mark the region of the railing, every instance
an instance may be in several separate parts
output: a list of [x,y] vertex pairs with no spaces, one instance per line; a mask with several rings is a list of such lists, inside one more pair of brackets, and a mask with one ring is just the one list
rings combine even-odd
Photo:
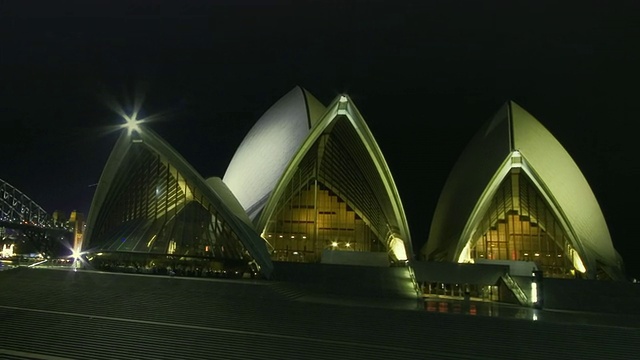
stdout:
[[407,267],[409,274],[410,279],[412,282],[413,287],[418,299],[422,299],[423,293],[420,285],[415,276],[415,273],[412,266],[408,263]]
[[521,305],[526,306],[533,306],[530,300],[522,289],[513,279],[509,274],[503,274],[502,278],[506,286],[510,289],[517,299]]

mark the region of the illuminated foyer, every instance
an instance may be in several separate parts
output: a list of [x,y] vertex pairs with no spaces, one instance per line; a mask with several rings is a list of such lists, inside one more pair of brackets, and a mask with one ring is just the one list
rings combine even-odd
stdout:
[[594,195],[577,165],[563,147],[540,122],[514,102],[507,102],[474,136],[455,164],[441,193],[433,218],[427,243],[421,250],[421,259],[431,261],[472,262],[510,261],[517,262],[532,261],[545,277],[604,279],[623,279],[623,265],[621,257],[614,249],[605,219]]
[[326,108],[302,88],[296,87],[283,97],[263,115],[245,138],[233,158],[223,179],[239,200],[268,245],[272,260],[295,262],[323,262],[328,256],[350,252],[352,256],[382,254],[383,264],[405,264],[412,254],[409,230],[398,192],[381,151],[359,112],[348,96],[340,95]]
[[584,273],[585,269],[580,257],[571,244],[570,237],[564,229],[561,222],[532,182],[520,168],[514,167],[504,180],[496,192],[489,208],[480,221],[481,234],[467,244],[460,255],[459,262],[472,262],[482,260],[505,260],[534,262],[547,277],[576,277],[576,272]]
[[90,266],[101,270],[132,271],[141,273],[190,275],[195,276],[241,276],[247,274],[271,276],[272,266],[265,245],[253,228],[248,218],[235,198],[219,178],[204,179],[172,148],[151,130],[140,123],[128,120],[104,168],[91,206],[82,250]]

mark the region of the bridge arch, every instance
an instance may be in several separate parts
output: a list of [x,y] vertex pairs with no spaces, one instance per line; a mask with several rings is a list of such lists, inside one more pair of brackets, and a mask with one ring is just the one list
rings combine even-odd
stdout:
[[0,179],[0,222],[6,222],[18,224],[26,224],[34,226],[43,227],[47,226],[50,218],[47,212],[39,205],[22,192],[4,180]]

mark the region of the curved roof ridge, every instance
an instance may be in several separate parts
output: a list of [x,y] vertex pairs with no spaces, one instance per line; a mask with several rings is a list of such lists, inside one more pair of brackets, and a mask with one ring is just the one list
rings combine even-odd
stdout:
[[270,215],[275,209],[279,198],[287,184],[295,172],[298,165],[320,137],[335,121],[339,116],[346,116],[356,132],[362,141],[363,145],[367,150],[382,182],[385,194],[376,194],[380,196],[388,196],[393,214],[385,214],[396,223],[386,223],[387,227],[394,227],[394,235],[399,235],[404,245],[404,256],[413,257],[413,251],[410,233],[406,217],[398,191],[387,163],[372,133],[358,110],[347,95],[342,94],[336,97],[329,106],[327,110],[312,129],[288,165],[264,208],[263,212],[255,224],[258,229],[265,227]]
[[248,214],[252,220],[256,219],[263,206],[255,206],[272,191],[289,162],[296,153],[309,132],[312,124],[319,112],[325,113],[324,107],[317,99],[301,86],[295,86],[268,109],[263,114],[249,131],[234,154],[230,163],[223,177],[223,181],[233,193],[246,211],[252,211]]
[[135,134],[130,134],[124,131],[117,141],[109,157],[105,166],[92,201],[87,221],[87,230],[85,234],[84,249],[91,244],[91,239],[95,228],[96,222],[100,219],[103,206],[108,199],[108,196],[116,182],[121,163],[125,160],[134,146],[144,146],[150,151],[164,158],[164,160],[177,170],[180,176],[199,190],[202,194],[234,231],[246,249],[261,267],[261,271],[266,277],[270,276],[273,267],[265,245],[262,240],[252,227],[246,226],[244,220],[235,213],[233,201],[225,193],[224,187],[218,186],[212,181],[213,187],[169,144],[153,131],[139,124],[139,129]]
[[515,150],[522,156],[522,168],[534,175],[542,192],[546,194],[567,224],[567,230],[575,237],[576,245],[581,251],[580,256],[587,259],[587,268],[591,277],[595,276],[597,261],[611,268],[619,268],[619,256],[613,247],[604,216],[590,187],[577,165],[557,139],[533,116],[512,100],[508,100],[500,108],[478,131],[458,158],[446,181],[435,209],[427,242],[421,250],[422,255],[431,260],[456,261],[475,230],[472,223],[483,202],[490,198],[498,183],[513,164],[510,157]]

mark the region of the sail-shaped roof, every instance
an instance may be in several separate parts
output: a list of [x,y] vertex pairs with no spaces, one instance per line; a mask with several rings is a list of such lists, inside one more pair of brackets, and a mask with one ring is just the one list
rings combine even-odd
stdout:
[[451,172],[443,189],[433,216],[428,240],[422,250],[422,256],[428,260],[457,261],[465,256],[470,244],[483,230],[480,224],[504,179],[515,168],[520,169],[534,186],[569,240],[566,246],[580,258],[575,268],[584,271],[587,277],[594,278],[599,268],[607,272],[610,277],[617,278],[621,276],[622,263],[621,258],[614,248],[603,213],[587,181],[569,154],[552,134],[534,117],[516,103],[509,101],[479,130],[461,155]]
[[[322,185],[331,196],[327,198],[327,202],[337,202],[347,204],[339,208],[335,207],[315,214],[307,214],[307,220],[318,216],[322,219],[304,221],[284,219],[283,222],[303,222],[320,224],[323,218],[336,214],[343,214],[352,218],[361,219],[373,233],[375,237],[383,242],[392,259],[396,261],[405,261],[413,255],[409,229],[400,197],[387,164],[379,147],[359,111],[348,96],[342,95],[335,98],[324,114],[312,127],[310,133],[302,140],[273,189],[262,213],[255,223],[257,229],[268,229],[278,211],[282,210],[283,201],[295,201],[289,207],[317,209],[317,205],[305,205],[304,194],[300,189],[310,183],[314,184],[313,190]],[[345,231],[354,230],[347,227],[343,221],[337,226],[334,218],[334,224],[325,228]],[[311,196],[317,199],[320,194],[311,190]]]
[[229,260],[256,264],[264,276],[270,276],[272,265],[264,243],[243,212],[238,211],[241,207],[223,182],[214,178],[205,181],[192,166],[169,145],[150,129],[138,123],[136,131],[123,131],[111,153],[100,179],[90,209],[83,247],[86,252],[99,253],[106,252],[161,255],[202,259]]
[[313,95],[298,85],[281,98],[265,112],[247,134],[236,151],[223,177],[223,181],[231,190],[251,219],[255,220],[259,215],[269,196],[282,174],[302,143],[306,138],[312,125],[325,111],[325,107]]

